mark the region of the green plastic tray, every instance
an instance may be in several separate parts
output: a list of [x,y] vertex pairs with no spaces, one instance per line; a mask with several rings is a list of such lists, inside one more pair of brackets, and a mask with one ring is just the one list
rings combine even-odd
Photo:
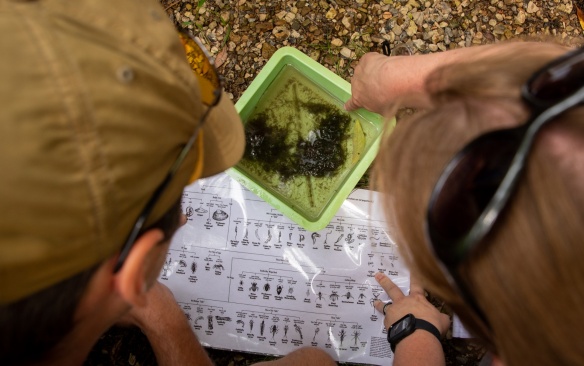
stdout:
[[[367,136],[365,146],[359,160],[340,174],[338,181],[329,191],[326,195],[318,195],[325,198],[320,206],[308,210],[293,200],[259,179],[239,164],[227,171],[230,176],[271,205],[300,226],[309,231],[317,231],[326,227],[330,222],[340,207],[373,161],[378,150],[381,134],[384,124],[384,120],[381,116],[361,109],[350,113],[352,118],[359,120]],[[240,98],[235,107],[245,124],[262,98],[267,97],[277,85],[272,86],[272,81],[280,82],[278,75],[285,69],[292,67],[300,74],[311,82],[313,87],[319,88],[327,96],[326,101],[332,103],[342,110],[344,102],[350,97],[350,84],[346,81],[300,51],[291,47],[283,47],[276,51]],[[393,128],[394,122],[387,125]],[[271,92],[266,94],[267,89]]]

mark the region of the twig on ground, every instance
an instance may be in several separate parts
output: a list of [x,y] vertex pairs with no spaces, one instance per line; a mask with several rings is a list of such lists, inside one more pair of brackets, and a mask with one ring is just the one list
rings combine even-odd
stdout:
[[165,7],[165,11],[166,11],[172,8],[180,2],[182,0],[177,0],[173,2]]

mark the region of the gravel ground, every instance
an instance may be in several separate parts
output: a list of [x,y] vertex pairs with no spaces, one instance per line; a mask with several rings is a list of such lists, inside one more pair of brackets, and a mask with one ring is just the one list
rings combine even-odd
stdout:
[[216,58],[219,70],[226,77],[226,88],[235,102],[276,50],[284,46],[292,46],[302,51],[348,81],[361,55],[370,51],[380,51],[380,43],[386,39],[393,47],[404,43],[415,53],[425,53],[519,38],[551,36],[567,44],[582,44],[582,30],[578,24],[575,5],[569,0],[526,1],[520,0],[447,1],[395,0],[372,1],[368,0],[298,0],[263,1],[251,0],[160,0],[166,9],[182,26],[190,29],[203,40]]
[[[570,46],[583,44],[582,31],[576,13],[576,8],[570,0],[525,1],[521,0],[484,0],[480,1],[458,0],[383,0],[379,1],[363,0],[289,0],[269,1],[247,0],[160,0],[169,15],[204,41],[215,58],[219,70],[225,77],[225,88],[235,103],[273,53],[281,47],[292,46],[302,51],[349,82],[360,56],[369,51],[380,51],[380,42],[388,40],[393,48],[404,43],[414,53],[440,52],[448,49],[500,42],[509,39],[538,39],[550,37]],[[113,328],[100,339],[85,365],[155,365],[156,361],[145,337],[136,329]],[[448,365],[476,365],[484,353],[482,348],[471,342],[448,337],[443,343]],[[208,350],[217,365],[245,365],[264,360],[266,356],[218,350]],[[441,306],[440,301],[433,298],[435,306]]]

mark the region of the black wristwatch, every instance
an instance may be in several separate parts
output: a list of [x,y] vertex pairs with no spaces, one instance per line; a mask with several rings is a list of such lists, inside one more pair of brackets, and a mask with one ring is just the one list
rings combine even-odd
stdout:
[[389,328],[387,338],[393,353],[397,345],[403,339],[412,334],[415,330],[420,329],[427,331],[436,336],[439,341],[441,340],[440,331],[432,324],[424,320],[415,318],[414,314],[408,314],[397,321]]

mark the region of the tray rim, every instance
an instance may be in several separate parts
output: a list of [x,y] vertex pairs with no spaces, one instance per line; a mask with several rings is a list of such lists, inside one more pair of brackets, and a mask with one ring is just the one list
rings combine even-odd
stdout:
[[[312,220],[303,215],[258,184],[235,166],[225,171],[228,175],[275,208],[285,216],[303,228],[309,231],[318,231],[327,227],[334,217],[343,203],[354,189],[355,186],[370,166],[378,151],[381,140],[384,134],[383,128],[393,128],[395,124],[395,118],[384,125],[385,121],[382,116],[359,108],[358,114],[366,118],[368,122],[373,123],[379,126],[380,132],[373,141],[369,149],[353,169],[340,187],[322,211],[317,220]],[[343,102],[347,100],[351,94],[351,86],[348,82],[302,52],[293,47],[286,46],[277,50],[258,74],[234,106],[239,115],[271,76],[270,83],[282,68],[291,62],[285,62],[288,58],[293,59],[298,63],[303,64],[314,71],[329,83],[333,85],[346,95],[341,96],[333,95]]]

